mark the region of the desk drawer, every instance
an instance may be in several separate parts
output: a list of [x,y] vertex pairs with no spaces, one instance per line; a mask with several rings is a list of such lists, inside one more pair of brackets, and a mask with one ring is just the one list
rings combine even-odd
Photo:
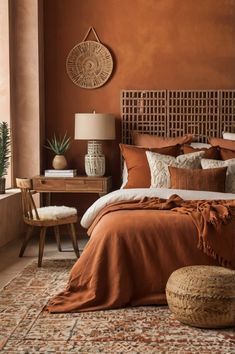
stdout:
[[92,193],[93,192],[98,192],[98,193],[103,191],[103,180],[91,179],[80,179],[72,180],[74,179],[68,180],[68,178],[65,182],[65,187],[66,191],[73,191],[88,192]]
[[80,177],[68,178],[43,178],[38,177],[33,179],[33,189],[39,192],[65,192],[96,193],[102,193],[106,191],[106,182],[101,177],[100,179],[96,178],[84,178]]
[[65,189],[65,179],[50,178],[44,179],[46,178],[34,178],[33,181],[33,189],[34,189],[38,191],[52,192],[57,191],[64,191]]

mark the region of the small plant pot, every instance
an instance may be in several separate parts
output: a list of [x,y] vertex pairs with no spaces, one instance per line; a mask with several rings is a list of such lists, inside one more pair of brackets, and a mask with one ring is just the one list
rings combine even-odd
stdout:
[[4,177],[0,177],[0,194],[5,194],[5,187],[6,179]]
[[54,169],[56,169],[61,170],[66,168],[67,166],[67,161],[64,155],[55,155],[54,160],[53,158],[52,165]]

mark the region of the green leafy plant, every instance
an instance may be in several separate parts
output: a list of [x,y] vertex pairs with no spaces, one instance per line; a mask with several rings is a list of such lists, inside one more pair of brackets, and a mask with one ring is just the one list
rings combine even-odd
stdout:
[[47,139],[47,144],[49,145],[45,145],[46,148],[52,151],[57,155],[64,155],[65,152],[70,148],[71,144],[71,137],[67,137],[67,133],[64,133],[66,134],[62,137],[57,138],[55,134],[54,133],[54,137],[51,139]]
[[10,130],[8,126],[7,122],[0,122],[0,178],[4,177],[7,173],[7,170],[9,166],[10,154],[10,149],[11,141],[10,134]]

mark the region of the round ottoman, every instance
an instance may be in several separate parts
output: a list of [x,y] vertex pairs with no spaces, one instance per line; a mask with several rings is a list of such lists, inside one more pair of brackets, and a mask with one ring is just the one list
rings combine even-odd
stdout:
[[226,268],[214,266],[187,266],[179,269],[173,272],[169,278],[166,287],[166,295],[168,304],[170,309],[177,319],[183,323],[198,327],[207,328],[217,328],[235,326],[235,271]]

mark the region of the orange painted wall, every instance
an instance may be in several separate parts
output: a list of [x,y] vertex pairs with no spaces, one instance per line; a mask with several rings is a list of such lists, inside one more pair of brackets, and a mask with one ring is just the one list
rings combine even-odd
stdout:
[[[45,55],[45,106],[46,136],[50,137],[54,132],[63,134],[66,130],[70,136],[74,134],[74,112],[88,112],[94,109],[98,112],[110,112],[116,115],[118,128],[117,141],[120,141],[120,89],[184,89],[235,88],[235,1],[227,0],[79,0],[45,0],[44,5]],[[101,42],[111,49],[115,63],[115,69],[112,77],[106,85],[94,90],[81,89],[72,83],[67,75],[65,67],[66,58],[72,47],[81,41],[90,26],[95,28],[100,38]],[[107,158],[107,173],[113,175],[115,187],[119,186],[119,154],[117,142],[108,142],[104,144]],[[84,173],[84,155],[86,151],[86,142],[74,141],[71,151],[67,154],[70,166],[78,169],[80,173]],[[52,155],[47,155],[47,165],[49,168]]]

